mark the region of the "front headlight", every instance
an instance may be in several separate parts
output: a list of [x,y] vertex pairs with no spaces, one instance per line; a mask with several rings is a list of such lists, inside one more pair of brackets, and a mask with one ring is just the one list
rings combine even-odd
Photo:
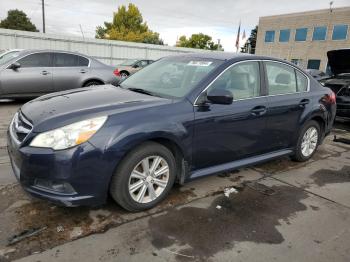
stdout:
[[30,146],[34,147],[38,147],[51,148],[55,150],[60,150],[69,148],[78,145],[87,141],[100,129],[105,122],[108,116],[103,116],[78,122],[56,129],[42,133],[36,136],[31,143]]

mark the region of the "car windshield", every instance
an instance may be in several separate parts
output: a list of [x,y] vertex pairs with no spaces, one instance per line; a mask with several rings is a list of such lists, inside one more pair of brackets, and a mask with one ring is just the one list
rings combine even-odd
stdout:
[[9,52],[5,52],[1,54],[0,55],[0,64],[4,64],[14,58],[18,56],[20,51],[7,51]]
[[121,83],[123,88],[146,91],[149,93],[164,97],[168,97],[179,98],[183,97],[187,94],[203,79],[213,70],[218,66],[224,62],[220,60],[190,57],[171,57],[156,61],[128,78]]
[[130,59],[128,60],[123,61],[120,65],[127,66],[131,66],[139,60],[134,59]]

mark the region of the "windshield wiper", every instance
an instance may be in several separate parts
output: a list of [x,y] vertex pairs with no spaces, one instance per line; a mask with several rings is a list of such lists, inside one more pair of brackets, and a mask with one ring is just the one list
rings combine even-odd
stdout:
[[140,93],[152,96],[158,96],[154,94],[156,93],[154,93],[144,89],[138,88],[127,88],[127,90],[129,90]]

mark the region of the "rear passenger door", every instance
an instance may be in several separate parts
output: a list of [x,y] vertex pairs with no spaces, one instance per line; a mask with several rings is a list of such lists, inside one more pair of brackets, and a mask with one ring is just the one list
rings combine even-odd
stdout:
[[54,53],[54,73],[53,82],[55,91],[60,91],[82,87],[84,81],[89,73],[89,59],[82,56],[66,53]]
[[309,106],[310,100],[308,89],[308,80],[306,76],[298,70],[287,64],[281,62],[265,61],[264,66],[266,74],[267,98],[268,98],[267,121],[267,135],[266,140],[270,148],[269,152],[287,148],[293,146],[294,138],[296,133],[300,128],[300,119],[306,107]]

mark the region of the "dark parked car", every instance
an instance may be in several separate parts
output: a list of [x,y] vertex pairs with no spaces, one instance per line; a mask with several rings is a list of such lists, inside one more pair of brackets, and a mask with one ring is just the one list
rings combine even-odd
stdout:
[[37,97],[44,94],[71,89],[95,85],[100,85],[109,83],[117,85],[121,78],[113,73],[115,68],[104,64],[95,59],[81,54],[63,51],[43,50],[25,50],[19,52],[13,58],[9,59],[0,60],[0,98],[24,98]]
[[[103,204],[110,193],[114,200],[127,210],[136,211],[151,208],[165,198],[175,181],[181,184],[189,180],[239,168],[288,155],[299,161],[307,161],[315,152],[317,147],[331,130],[336,110],[334,93],[292,64],[281,60],[257,56],[223,53],[190,54],[163,58],[126,79],[117,87],[109,85],[55,93],[38,98],[25,104],[14,117],[8,131],[8,148],[14,172],[26,191],[35,196],[69,206]],[[176,74],[163,80],[162,74]]]
[[327,53],[329,66],[333,74],[330,78],[321,81],[322,84],[328,87],[334,91],[336,95],[337,109],[337,116],[343,117],[350,118],[350,49],[342,49],[338,50],[332,50]]
[[138,71],[145,67],[154,62],[153,60],[141,59],[130,59],[126,60],[117,66],[117,68],[115,71],[117,75],[118,75],[122,78],[126,78],[130,75],[133,74]]

